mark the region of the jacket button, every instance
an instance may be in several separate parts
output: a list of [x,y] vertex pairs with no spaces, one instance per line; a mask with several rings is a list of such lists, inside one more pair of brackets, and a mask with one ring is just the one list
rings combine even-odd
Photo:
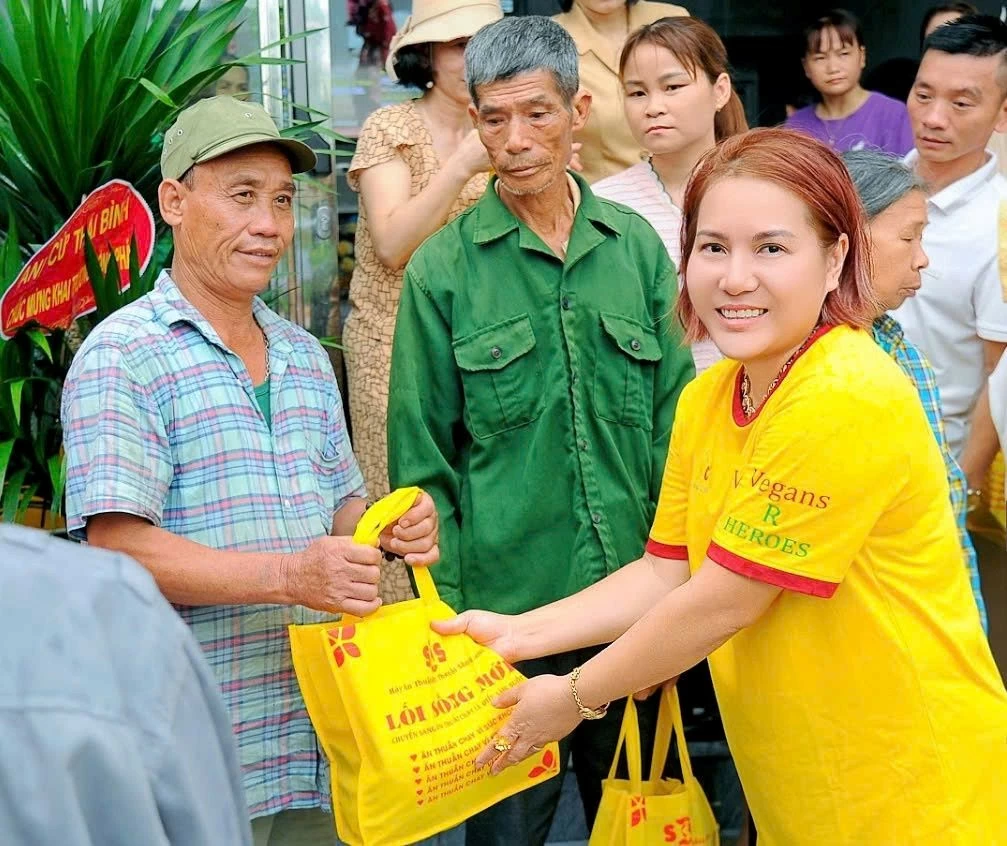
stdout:
[[502,350],[498,347],[493,347],[490,352],[492,359],[500,359],[502,355]]
[[592,522],[596,525],[601,523],[602,518],[599,513],[593,513],[591,516]]
[[637,339],[632,339],[630,343],[631,350],[638,351],[641,349],[641,342]]
[[569,310],[571,305],[569,297],[564,296],[561,301],[561,305],[563,310]]

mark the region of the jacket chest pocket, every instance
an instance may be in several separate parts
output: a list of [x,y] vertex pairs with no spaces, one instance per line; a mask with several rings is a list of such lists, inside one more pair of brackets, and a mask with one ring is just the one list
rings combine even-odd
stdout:
[[529,315],[525,314],[484,328],[454,342],[453,349],[456,363],[461,373],[465,402],[465,423],[472,435],[477,438],[484,438],[528,424],[541,415],[544,404],[542,371],[536,348],[536,342]]
[[662,351],[655,331],[630,318],[601,312],[602,341],[597,352],[594,381],[594,398],[596,414],[602,419],[622,425],[638,427],[648,431],[653,428],[653,396],[656,365],[662,358]]

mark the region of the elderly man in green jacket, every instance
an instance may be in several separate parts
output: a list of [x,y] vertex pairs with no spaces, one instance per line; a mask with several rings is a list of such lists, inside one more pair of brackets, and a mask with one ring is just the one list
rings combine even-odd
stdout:
[[[440,514],[441,564],[433,574],[443,599],[457,611],[474,607],[517,614],[574,594],[641,555],[655,509],[678,395],[695,371],[670,315],[677,290],[675,270],[657,234],[636,212],[595,197],[582,179],[568,171],[574,134],[586,123],[591,95],[579,89],[576,48],[566,31],[546,18],[522,17],[503,20],[483,28],[466,46],[466,74],[473,102],[470,111],[497,174],[480,202],[425,242],[407,266],[394,343],[389,408],[389,462],[392,485],[419,484],[433,496]],[[560,779],[554,779],[468,821],[468,843],[544,843],[559,792]],[[622,707],[612,707],[605,718],[583,723],[569,740],[590,825],[618,735]],[[568,673],[593,653],[581,651],[522,664],[525,674]]]

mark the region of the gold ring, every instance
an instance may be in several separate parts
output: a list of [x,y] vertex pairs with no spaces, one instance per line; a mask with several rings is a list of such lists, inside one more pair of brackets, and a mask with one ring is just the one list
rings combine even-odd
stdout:
[[497,738],[493,745],[495,751],[502,754],[510,751],[513,747],[510,742],[502,738]]

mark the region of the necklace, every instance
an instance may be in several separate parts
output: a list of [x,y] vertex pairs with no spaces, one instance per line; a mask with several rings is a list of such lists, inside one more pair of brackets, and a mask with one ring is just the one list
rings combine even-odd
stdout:
[[817,324],[800,345],[784,363],[779,371],[772,381],[756,406],[751,397],[751,385],[747,370],[743,366],[741,386],[741,404],[742,412],[746,419],[751,418],[776,388],[799,356],[806,350],[821,324]]
[[[847,121],[849,116],[837,119],[821,119],[824,128],[831,148],[837,149],[837,134],[840,141],[845,137],[843,130]],[[835,133],[833,130],[833,124],[835,128]]]
[[265,376],[264,381],[267,382],[270,380],[270,344],[268,335],[263,327],[259,326],[263,336],[265,347]]
[[673,207],[678,208],[671,196],[659,175],[653,165],[652,157],[648,157],[647,162],[654,177],[668,201]]
[[[271,374],[270,367],[270,345],[268,335],[263,327],[259,324],[259,328],[264,340],[265,348],[265,377],[264,381],[268,382]],[[174,282],[175,282],[173,275],[169,268],[166,272],[169,278]]]
[[822,117],[815,109],[815,114],[821,122],[828,138],[829,145],[834,149],[838,150],[837,143],[841,144],[846,137],[845,128],[848,120],[856,114],[866,103],[869,98],[869,93],[865,92],[865,96],[861,101],[851,112],[841,117],[835,118],[830,118]]

